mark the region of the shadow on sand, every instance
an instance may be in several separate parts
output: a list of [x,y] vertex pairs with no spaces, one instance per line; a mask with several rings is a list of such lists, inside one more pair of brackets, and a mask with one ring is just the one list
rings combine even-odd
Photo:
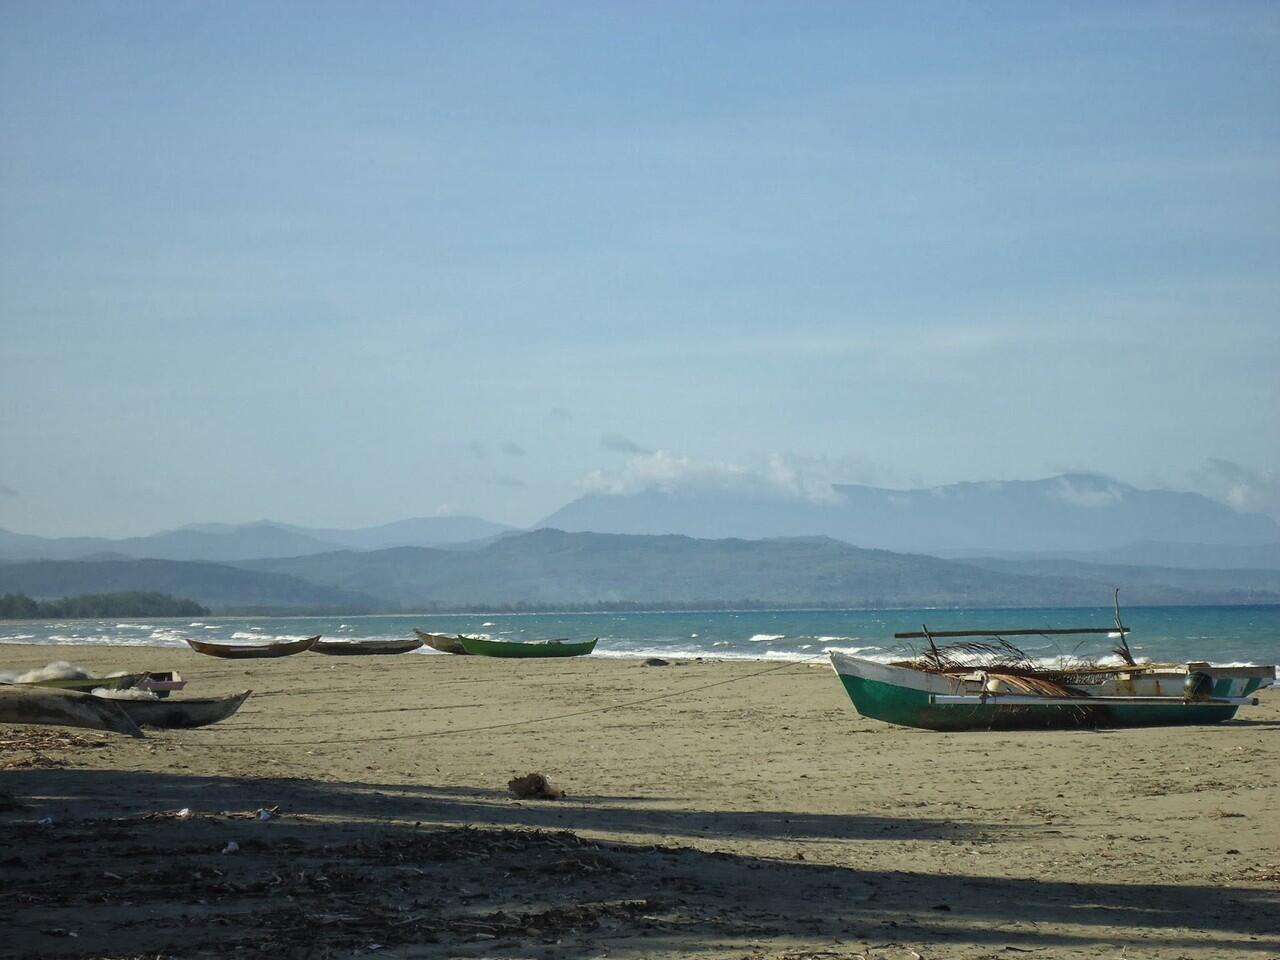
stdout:
[[[1194,950],[1280,951],[1275,925],[1280,895],[1258,889],[1158,883],[1081,883],[929,873],[926,852],[919,872],[822,865],[689,848],[684,838],[984,841],[997,857],[1002,829],[993,825],[916,819],[761,812],[689,812],[644,808],[635,798],[577,797],[566,802],[516,801],[489,790],[276,779],[210,778],[109,771],[30,769],[0,773],[0,839],[0,884],[16,894],[10,947],[17,955],[84,956],[115,953],[188,956],[245,955],[342,956],[378,943],[384,956],[524,956],[589,957],[605,948],[689,956],[737,949],[753,956],[804,956],[803,949],[856,957],[859,944],[945,945],[946,956],[964,955],[961,948],[1087,954],[1102,943]],[[595,840],[581,833],[623,833],[660,842]],[[260,821],[254,811],[277,807],[280,812]]]

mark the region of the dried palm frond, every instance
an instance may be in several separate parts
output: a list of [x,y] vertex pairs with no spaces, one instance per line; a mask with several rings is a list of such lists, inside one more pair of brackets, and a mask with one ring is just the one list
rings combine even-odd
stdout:
[[989,679],[1001,681],[1010,689],[1024,694],[1051,697],[1075,697],[1078,693],[1061,680],[1043,675],[1032,676],[994,672],[988,674]]
[[1033,657],[1004,638],[995,637],[985,641],[961,641],[939,647],[934,645],[927,651],[911,659],[900,661],[899,665],[934,673],[959,674],[980,672],[1007,677],[1033,678],[1052,684],[1067,684],[1090,685],[1104,682],[1117,668],[1098,666],[1096,662],[1073,654],[1063,664],[1050,667],[1043,666]]

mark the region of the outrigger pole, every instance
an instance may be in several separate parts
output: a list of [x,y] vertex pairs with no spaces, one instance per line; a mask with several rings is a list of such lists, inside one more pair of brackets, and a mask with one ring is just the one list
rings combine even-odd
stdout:
[[1115,627],[1017,629],[994,629],[945,631],[931,630],[926,625],[922,625],[922,632],[900,632],[893,635],[895,639],[926,639],[935,652],[934,638],[1036,636],[1097,634],[1119,634],[1120,644],[1116,652],[1131,665],[1135,663],[1124,636],[1131,630],[1123,625],[1118,602],[1119,588],[1116,587],[1114,596],[1115,610]]

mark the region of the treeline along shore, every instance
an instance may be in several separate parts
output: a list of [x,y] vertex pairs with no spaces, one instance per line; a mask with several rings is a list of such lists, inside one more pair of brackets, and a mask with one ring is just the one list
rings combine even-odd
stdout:
[[0,596],[0,619],[80,619],[100,617],[172,617],[205,616],[210,613],[209,609],[191,600],[153,592],[120,592],[122,593],[89,594],[41,601],[20,593],[7,593]]

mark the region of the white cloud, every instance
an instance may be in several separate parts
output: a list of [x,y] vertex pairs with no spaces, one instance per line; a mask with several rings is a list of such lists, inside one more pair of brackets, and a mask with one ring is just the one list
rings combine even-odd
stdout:
[[1261,512],[1280,519],[1280,472],[1269,470],[1256,470],[1231,461],[1215,458],[1208,461],[1206,466],[1194,474],[1195,484],[1206,494],[1222,501],[1241,512]]
[[663,450],[634,454],[620,470],[593,470],[580,483],[591,494],[626,495],[652,490],[667,492],[694,492],[721,491],[769,499],[803,500],[818,503],[834,502],[839,499],[832,485],[834,479],[833,466],[839,461],[827,461],[817,458],[796,458],[776,453],[768,456],[755,466],[716,461],[702,461]]
[[1048,497],[1073,506],[1092,509],[1111,506],[1124,500],[1124,488],[1108,478],[1097,476],[1064,476],[1059,478],[1048,491]]

